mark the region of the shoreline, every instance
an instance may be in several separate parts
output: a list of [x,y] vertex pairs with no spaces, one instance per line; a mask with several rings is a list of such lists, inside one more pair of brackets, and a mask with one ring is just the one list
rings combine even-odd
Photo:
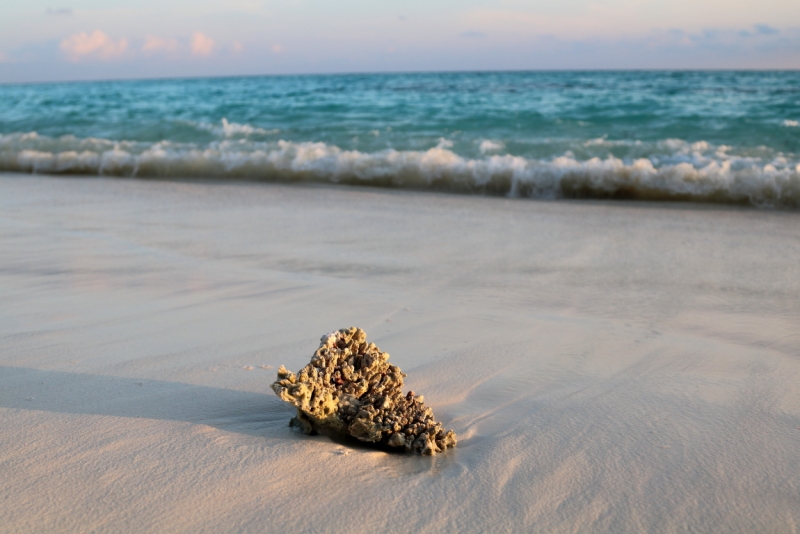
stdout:
[[298,180],[274,180],[240,177],[225,178],[220,177],[164,176],[124,176],[71,173],[31,173],[12,171],[0,171],[0,178],[24,179],[29,178],[40,178],[62,180],[98,180],[167,183],[227,186],[255,186],[321,189],[347,189],[363,190],[367,192],[407,195],[431,195],[445,197],[456,197],[479,198],[539,203],[593,204],[636,208],[647,207],[682,210],[706,209],[728,211],[751,211],[796,214],[798,209],[783,205],[771,206],[762,206],[744,202],[710,202],[699,200],[654,200],[634,198],[617,198],[567,197],[548,198],[517,196],[510,196],[506,194],[489,194],[451,190],[416,188],[401,186],[345,182],[339,183],[324,181]]

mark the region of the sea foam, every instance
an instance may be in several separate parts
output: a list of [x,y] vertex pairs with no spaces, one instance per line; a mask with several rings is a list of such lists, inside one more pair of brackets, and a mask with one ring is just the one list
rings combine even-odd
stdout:
[[[653,156],[621,159],[613,156],[578,159],[570,150],[558,157],[541,159],[498,153],[472,158],[454,153],[451,141],[444,139],[428,150],[403,150],[387,149],[374,152],[347,150],[320,142],[253,142],[246,139],[225,139],[204,145],[166,141],[152,143],[66,136],[53,138],[28,132],[0,136],[0,171],[58,174],[84,174],[130,177],[202,177],[281,181],[324,182],[534,198],[602,198],[693,201],[748,204],[762,206],[800,207],[800,164],[779,155],[767,159],[762,155],[731,154],[730,147],[712,145],[704,141],[692,143],[673,139],[657,142],[652,149]],[[492,151],[498,151],[503,145],[493,142]],[[598,138],[593,144],[614,143]]]

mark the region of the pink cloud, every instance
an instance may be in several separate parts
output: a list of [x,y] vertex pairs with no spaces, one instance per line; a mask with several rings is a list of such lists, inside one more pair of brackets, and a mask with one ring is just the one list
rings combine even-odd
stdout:
[[199,56],[206,56],[210,55],[215,45],[214,40],[200,32],[195,32],[192,37],[191,44],[192,54]]
[[96,30],[90,34],[85,32],[73,35],[61,41],[60,47],[70,61],[78,61],[84,58],[91,58],[107,60],[122,55],[127,51],[128,45],[127,39],[123,38],[116,42],[103,32],[99,30]]
[[151,35],[146,35],[144,44],[141,49],[144,52],[175,52],[179,46],[177,39],[173,38],[163,38]]

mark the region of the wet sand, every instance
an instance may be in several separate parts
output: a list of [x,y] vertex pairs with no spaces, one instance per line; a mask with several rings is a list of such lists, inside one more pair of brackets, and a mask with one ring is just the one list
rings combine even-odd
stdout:
[[[546,202],[341,187],[173,182],[0,174],[0,532],[220,532],[497,532],[518,531],[581,532],[797,532],[800,519],[800,213],[726,207],[625,202]],[[296,371],[309,360],[322,333],[358,325],[407,373],[406,387],[423,394],[439,420],[461,438],[456,450],[430,458],[389,454],[296,433],[286,425],[293,412],[268,389],[280,364]]]

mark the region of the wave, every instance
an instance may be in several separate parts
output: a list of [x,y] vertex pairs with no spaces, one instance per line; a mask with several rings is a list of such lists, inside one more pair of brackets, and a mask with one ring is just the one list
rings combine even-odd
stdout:
[[[386,149],[370,153],[344,149],[323,143],[283,141],[255,143],[244,139],[217,141],[204,146],[166,141],[150,143],[67,136],[52,138],[32,132],[0,135],[0,171],[57,174],[84,174],[133,177],[189,177],[246,179],[272,181],[310,181],[536,198],[579,198],[669,200],[747,204],[764,207],[800,208],[800,164],[778,154],[767,161],[762,156],[732,155],[730,147],[670,139],[659,143],[659,156],[622,159],[613,156],[578,159],[570,151],[548,159],[536,159],[507,154],[485,155],[479,158],[469,158],[455,153],[450,142],[442,139],[436,147],[420,151]],[[492,152],[503,146],[492,142]],[[670,154],[664,155],[664,147],[668,147]]]
[[253,126],[249,124],[241,124],[233,122],[229,122],[226,118],[222,118],[219,124],[215,123],[184,121],[187,124],[200,130],[206,131],[216,136],[228,138],[239,137],[247,137],[255,135],[265,136],[278,134],[280,129],[265,129]]

